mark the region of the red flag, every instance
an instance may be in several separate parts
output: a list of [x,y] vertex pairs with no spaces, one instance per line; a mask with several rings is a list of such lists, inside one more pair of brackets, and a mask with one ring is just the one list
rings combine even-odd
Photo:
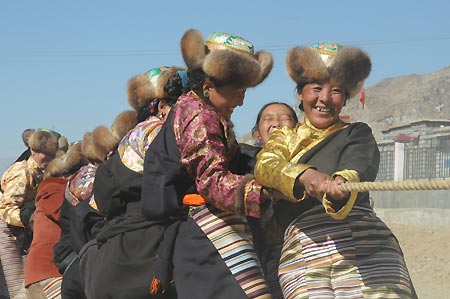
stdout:
[[362,105],[362,109],[364,109],[365,95],[365,91],[363,86],[360,91],[360,101]]

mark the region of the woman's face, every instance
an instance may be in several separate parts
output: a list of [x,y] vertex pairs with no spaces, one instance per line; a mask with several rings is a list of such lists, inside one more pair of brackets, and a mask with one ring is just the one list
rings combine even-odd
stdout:
[[234,110],[237,106],[242,106],[245,96],[246,88],[238,88],[233,86],[227,85],[218,87],[212,82],[208,81],[208,85],[205,85],[204,90],[207,90],[209,93],[209,98],[211,102],[214,106],[226,119],[230,119],[232,114]]
[[298,100],[303,101],[304,113],[311,123],[313,125],[317,128],[324,129],[333,124],[339,117],[341,110],[345,103],[345,93],[340,87],[331,85],[329,81],[308,84],[304,86],[301,94],[297,94]]
[[55,156],[54,154],[50,154],[38,152],[31,150],[32,156],[32,157],[36,162],[39,166],[40,169],[45,170],[50,162],[55,158]]
[[279,128],[283,126],[288,126],[292,128],[296,125],[295,121],[294,116],[289,108],[282,104],[271,104],[265,108],[262,112],[261,117],[259,121],[257,129],[255,132],[255,136],[260,142],[263,146],[267,142],[274,129]]

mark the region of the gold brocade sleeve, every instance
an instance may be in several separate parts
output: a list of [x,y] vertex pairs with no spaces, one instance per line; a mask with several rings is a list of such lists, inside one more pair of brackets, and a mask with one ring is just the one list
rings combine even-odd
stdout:
[[[353,192],[350,192],[350,196],[347,202],[340,210],[336,211],[332,208],[332,204],[327,198],[326,194],[324,195],[323,200],[323,205],[327,214],[329,214],[333,219],[340,220],[345,219],[352,209],[356,200],[358,193],[357,191]],[[342,170],[334,173],[333,178],[337,176],[341,176],[349,182],[352,183],[361,181],[357,172],[353,170]]]
[[288,198],[292,200],[298,200],[294,195],[293,191],[295,182],[298,176],[311,166],[308,165],[295,163],[299,159],[294,159],[298,153],[298,149],[302,148],[298,143],[299,139],[296,130],[285,126],[274,131],[269,140],[264,147],[258,154],[254,172],[256,180],[262,185],[266,187],[276,189],[283,193]]
[[4,188],[4,192],[0,197],[0,218],[8,224],[15,226],[22,227],[24,226],[20,219],[20,208],[27,198],[27,194],[30,193],[30,187],[32,184],[32,179],[26,168],[26,161],[21,163],[16,163],[9,169],[5,173],[2,178],[2,187]]

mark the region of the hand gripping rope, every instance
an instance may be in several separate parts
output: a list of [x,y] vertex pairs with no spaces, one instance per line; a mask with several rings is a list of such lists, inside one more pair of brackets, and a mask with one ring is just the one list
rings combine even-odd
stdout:
[[369,191],[396,191],[427,190],[445,190],[450,189],[450,180],[432,180],[428,181],[394,181],[372,182],[347,183],[339,185],[339,189],[344,192],[351,192],[358,191],[356,192]]

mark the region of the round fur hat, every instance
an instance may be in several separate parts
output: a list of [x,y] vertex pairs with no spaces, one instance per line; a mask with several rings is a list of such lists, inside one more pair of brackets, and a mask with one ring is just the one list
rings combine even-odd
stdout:
[[170,77],[174,75],[177,71],[182,70],[182,68],[176,67],[161,66],[161,67],[154,68],[144,73],[135,76],[128,81],[127,91],[128,95],[128,101],[130,105],[134,110],[138,111],[149,105],[152,100],[156,98],[161,99],[167,97],[167,95],[164,90],[164,87]]
[[59,137],[51,132],[42,130],[36,130],[30,137],[28,141],[29,146],[33,151],[53,155],[55,155],[59,148],[58,141]]
[[62,156],[68,149],[69,144],[67,138],[63,136],[59,133],[55,131],[48,129],[41,128],[37,128],[31,135],[28,140],[28,146],[35,151],[49,154],[53,154],[57,157]]
[[51,177],[59,177],[69,175],[74,173],[83,166],[88,164],[88,159],[83,155],[82,151],[82,147],[80,143],[75,143],[69,147],[66,153],[50,162],[44,174],[44,179]]
[[311,47],[303,46],[299,46],[289,50],[286,59],[286,65],[288,74],[298,85],[302,86],[314,82],[329,80],[334,84],[343,89],[346,93],[347,98],[351,98],[357,94],[363,85],[365,79],[369,76],[371,69],[371,61],[367,53],[356,47],[343,47],[334,43],[314,43]]
[[[128,110],[120,113],[115,119],[113,124],[110,129],[105,126],[97,126],[92,133],[92,149],[88,149],[88,151],[92,151],[93,156],[100,161],[104,161],[109,153],[114,150],[122,138],[133,128],[137,125],[136,112],[132,110]],[[91,138],[88,135],[87,139]]]
[[218,83],[242,87],[253,87],[260,83],[267,77],[271,70],[273,65],[273,58],[271,54],[264,51],[254,52],[254,47],[252,43],[238,36],[223,32],[215,32],[211,34],[205,42],[202,34],[198,30],[191,29],[184,33],[181,42],[181,48],[183,57],[189,71],[197,69],[201,69],[212,79]]

